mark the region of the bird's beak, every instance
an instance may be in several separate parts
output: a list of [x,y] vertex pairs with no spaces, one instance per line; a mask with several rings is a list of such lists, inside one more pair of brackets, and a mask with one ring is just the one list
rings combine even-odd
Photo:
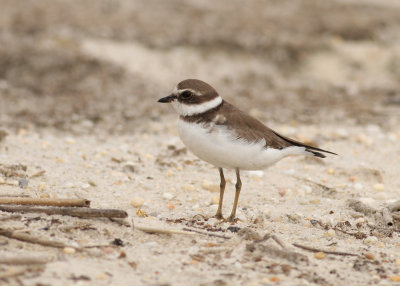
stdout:
[[158,100],[158,102],[164,103],[168,103],[176,99],[177,98],[176,95],[171,94],[171,95],[164,97]]

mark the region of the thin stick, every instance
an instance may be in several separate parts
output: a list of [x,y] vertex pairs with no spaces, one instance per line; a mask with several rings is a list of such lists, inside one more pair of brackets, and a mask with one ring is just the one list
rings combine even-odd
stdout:
[[21,215],[17,214],[14,214],[10,215],[0,216],[0,221],[3,221],[13,219],[17,219],[21,218]]
[[339,255],[344,256],[359,256],[356,254],[346,252],[332,251],[327,250],[323,250],[311,247],[302,245],[301,244],[293,243],[292,245],[299,248],[313,252],[323,252],[327,254]]
[[1,257],[0,258],[0,264],[15,265],[24,265],[41,264],[45,264],[51,260],[47,257],[39,256],[25,256],[17,255],[19,256]]
[[63,207],[61,206],[72,207],[89,207],[90,205],[90,201],[86,199],[59,199],[37,198],[15,197],[1,197],[0,200],[0,205],[2,204],[25,205],[33,205],[54,206],[58,206]]
[[183,228],[183,230],[197,233],[210,236],[217,237],[225,239],[230,239],[231,237],[218,234],[202,231],[188,228],[187,228]]
[[65,215],[84,218],[97,217],[108,217],[125,218],[128,216],[126,212],[122,210],[114,209],[95,209],[83,207],[78,208],[70,207],[47,207],[25,206],[0,205],[0,211],[13,212],[38,213],[45,213],[49,215],[57,214],[60,215]]
[[147,233],[151,233],[166,234],[180,234],[195,235],[193,232],[177,230],[173,229],[159,228],[155,227],[151,227],[139,226],[135,225],[135,229],[137,229]]
[[33,178],[41,176],[44,174],[45,174],[46,170],[42,170],[38,172],[31,175],[30,178]]
[[13,230],[4,229],[0,228],[0,235],[10,238],[22,241],[40,245],[58,248],[70,247],[72,247],[63,243],[63,242],[45,239],[46,238],[36,237],[25,233],[17,232]]

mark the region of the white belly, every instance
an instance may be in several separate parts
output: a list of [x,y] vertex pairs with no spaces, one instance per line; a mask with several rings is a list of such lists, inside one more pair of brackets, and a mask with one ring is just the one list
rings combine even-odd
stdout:
[[241,139],[236,139],[234,134],[222,125],[214,125],[206,126],[202,124],[189,123],[180,119],[178,127],[179,135],[183,142],[188,148],[192,152],[201,159],[217,167],[233,169],[237,168],[245,170],[255,170],[264,169],[287,156],[296,154],[307,155],[304,147],[288,147],[280,150],[271,148],[265,148],[265,139],[258,142],[249,143]]

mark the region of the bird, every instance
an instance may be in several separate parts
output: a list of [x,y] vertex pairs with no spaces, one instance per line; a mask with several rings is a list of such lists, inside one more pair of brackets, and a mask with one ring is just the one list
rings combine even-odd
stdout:
[[220,193],[218,207],[215,217],[223,220],[222,207],[226,183],[223,169],[233,169],[236,173],[235,196],[232,211],[227,221],[234,222],[242,183],[240,177],[240,170],[260,170],[265,169],[282,159],[291,155],[304,155],[322,158],[326,157],[324,153],[336,155],[336,153],[305,144],[280,134],[268,127],[258,120],[223,99],[213,87],[207,83],[198,79],[185,79],[177,84],[170,95],[159,99],[159,103],[170,103],[179,116],[178,127],[178,133],[185,146],[196,156],[218,168],[220,177]]

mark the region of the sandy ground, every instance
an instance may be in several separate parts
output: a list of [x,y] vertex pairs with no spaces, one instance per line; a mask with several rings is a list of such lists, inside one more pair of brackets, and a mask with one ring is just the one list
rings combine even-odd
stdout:
[[[244,7],[242,1],[84,1],[1,1],[0,22],[0,194],[48,198],[87,198],[93,208],[117,208],[129,213],[124,224],[106,219],[83,219],[60,215],[26,214],[14,219],[0,220],[0,227],[62,242],[72,247],[61,249],[0,237],[0,263],[3,257],[38,257],[47,260],[43,265],[18,265],[0,264],[0,284],[9,285],[363,285],[392,285],[400,282],[400,214],[393,209],[390,225],[381,212],[399,199],[400,187],[400,44],[400,7],[396,1],[248,1]],[[283,134],[338,153],[323,159],[292,157],[281,161],[267,170],[242,173],[243,186],[238,209],[238,222],[232,224],[212,218],[217,208],[219,181],[218,171],[189,152],[178,138],[176,127],[177,117],[169,106],[157,104],[157,99],[168,94],[180,80],[191,77],[202,79],[214,85],[222,96]],[[227,217],[233,204],[235,176],[233,171],[226,171],[227,185],[223,212]],[[138,229],[142,226],[178,230],[186,228],[203,232],[186,234],[149,234]],[[293,244],[311,247],[320,252],[298,248]],[[370,208],[357,209],[354,201]],[[2,211],[0,219],[10,214]]]

